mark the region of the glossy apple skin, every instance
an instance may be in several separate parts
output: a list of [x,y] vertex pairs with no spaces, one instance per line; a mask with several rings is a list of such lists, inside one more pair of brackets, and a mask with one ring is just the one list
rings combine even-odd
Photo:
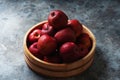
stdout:
[[52,37],[46,34],[44,35],[42,35],[38,40],[37,48],[38,48],[42,55],[47,56],[51,54],[53,53],[51,52],[54,52],[56,50],[57,46],[56,40]]
[[54,29],[59,30],[65,28],[68,22],[68,17],[67,16],[63,11],[59,10],[53,10],[53,12],[52,10],[48,16],[48,22],[52,27],[53,25]]
[[79,53],[79,49],[77,45],[75,43],[71,42],[67,42],[63,44],[60,48],[60,54],[63,60],[63,62],[68,63],[73,62],[79,59],[80,58]]
[[79,44],[83,44],[86,48],[90,48],[92,45],[91,40],[88,34],[86,33],[82,33],[77,39],[77,43]]
[[47,34],[51,36],[53,36],[55,32],[52,25],[51,27],[48,23],[47,21],[45,24],[43,24],[41,31],[42,36],[43,34]]
[[82,44],[78,44],[79,50],[79,56],[82,58],[86,56],[89,52],[89,50],[86,46]]
[[76,37],[77,37],[82,33],[83,27],[81,23],[76,19],[73,19],[68,21],[68,26],[70,26],[75,33]]
[[28,37],[28,41],[31,43],[37,42],[41,35],[41,30],[40,29],[36,29],[34,30],[30,33]]
[[31,46],[30,44],[29,50],[34,56],[40,59],[43,59],[43,56],[40,52],[37,47],[37,42],[33,43]]
[[62,44],[66,42],[75,42],[76,39],[75,34],[71,29],[72,28],[65,28],[61,30],[56,33],[55,36],[54,36],[57,41],[58,44]]

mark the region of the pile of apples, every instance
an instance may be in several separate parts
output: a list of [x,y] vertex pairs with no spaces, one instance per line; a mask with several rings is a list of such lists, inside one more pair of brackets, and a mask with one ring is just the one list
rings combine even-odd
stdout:
[[27,41],[29,45],[28,47],[30,52],[36,57],[44,61],[52,63],[69,63],[73,62],[82,58],[88,54],[91,48],[92,44],[91,40],[88,34],[83,32],[83,27],[81,23],[76,19],[74,19],[68,20],[68,17],[63,11],[59,10],[54,10],[50,12],[48,16],[48,21],[38,28],[36,28],[29,33]]

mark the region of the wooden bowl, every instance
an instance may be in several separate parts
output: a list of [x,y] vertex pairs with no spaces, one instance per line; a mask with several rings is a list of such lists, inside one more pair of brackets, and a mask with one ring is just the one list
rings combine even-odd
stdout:
[[71,63],[67,63],[59,64],[46,62],[37,58],[38,57],[33,56],[31,52],[28,49],[27,44],[28,46],[27,42],[27,38],[30,32],[36,28],[40,27],[45,23],[48,21],[44,21],[42,22],[41,22],[29,29],[24,38],[24,42],[23,44],[24,50],[25,60],[27,64],[29,67],[30,68],[34,71],[38,73],[46,76],[55,77],[68,77],[76,75],[81,73],[86,70],[86,69],[90,67],[90,66],[93,61],[95,50],[96,44],[96,40],[93,34],[88,28],[83,25],[83,31],[89,34],[90,37],[92,41],[92,47],[88,54],[84,57],[81,59]]

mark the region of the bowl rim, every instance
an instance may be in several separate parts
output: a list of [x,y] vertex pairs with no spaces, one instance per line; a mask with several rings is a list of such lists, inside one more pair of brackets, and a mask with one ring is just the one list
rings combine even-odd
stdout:
[[88,54],[86,56],[79,60],[75,61],[71,63],[59,63],[61,64],[57,63],[52,63],[44,61],[38,58],[33,55],[32,54],[29,50],[27,46],[27,38],[30,32],[34,29],[40,25],[41,25],[47,22],[47,20],[40,22],[30,28],[26,33],[24,37],[23,45],[24,51],[26,50],[28,55],[34,59],[38,62],[43,63],[41,64],[45,64],[49,66],[56,66],[56,67],[60,66],[58,67],[62,66],[60,67],[68,65],[73,65],[79,62],[83,62],[85,60],[92,54],[93,54],[94,51],[96,47],[96,40],[94,35],[91,31],[91,30],[87,28],[87,27],[82,24],[82,25],[85,29],[86,30],[91,34],[92,38],[92,47]]

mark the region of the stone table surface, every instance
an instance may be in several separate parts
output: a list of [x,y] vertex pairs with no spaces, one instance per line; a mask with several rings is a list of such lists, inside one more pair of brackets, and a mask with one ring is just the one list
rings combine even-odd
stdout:
[[[120,0],[0,0],[0,80],[120,80]],[[47,19],[47,16],[50,11],[55,9],[59,9],[64,11],[69,17],[69,19],[73,19],[74,18],[79,20],[83,24],[87,26],[95,35],[97,40],[97,44],[94,62],[93,62],[92,66],[83,73],[80,75],[64,79],[54,78],[44,77],[35,73],[28,68],[24,60],[23,43],[23,38],[28,29],[32,27],[34,25],[39,22]]]

